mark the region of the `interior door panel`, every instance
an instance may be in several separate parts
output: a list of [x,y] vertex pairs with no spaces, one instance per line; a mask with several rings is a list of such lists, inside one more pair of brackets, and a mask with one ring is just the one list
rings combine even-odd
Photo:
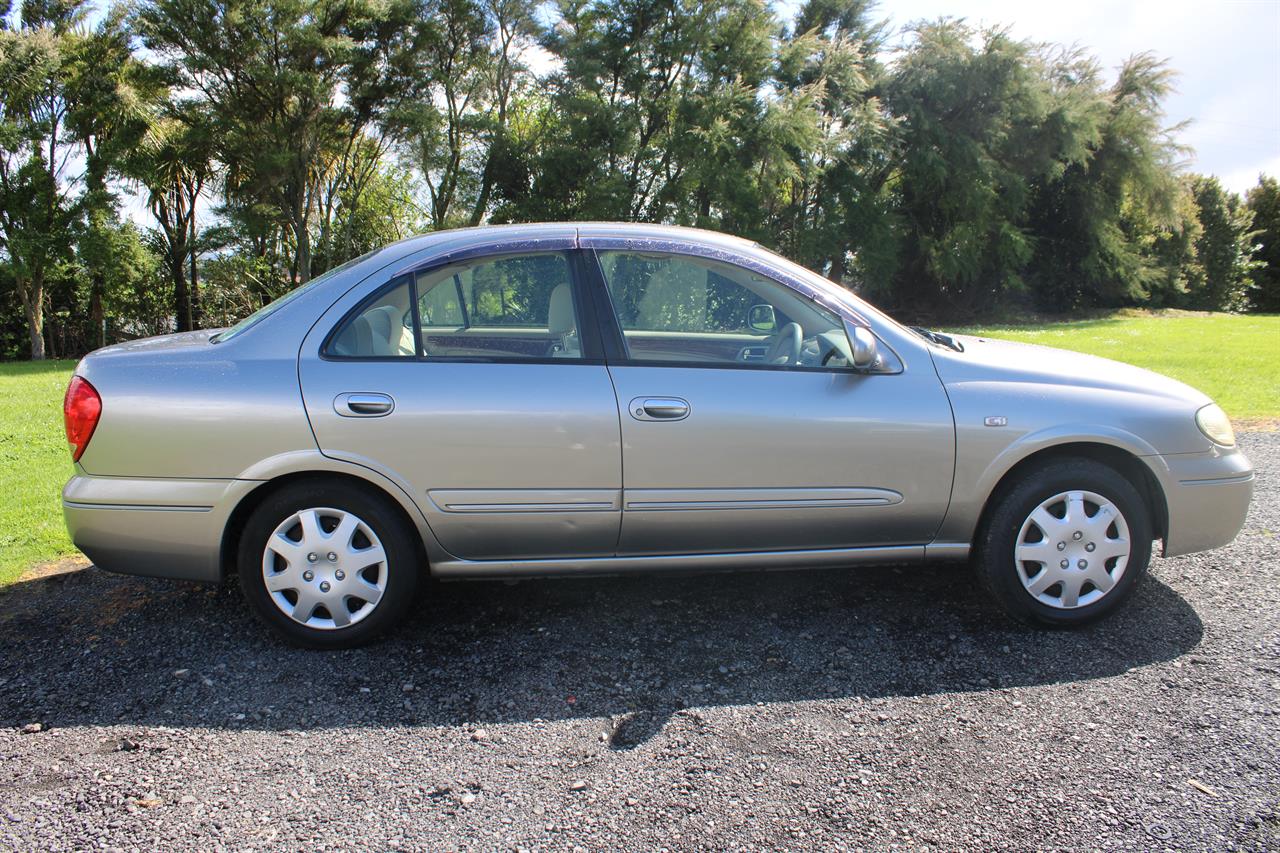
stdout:
[[638,360],[662,360],[685,361],[704,360],[711,363],[743,361],[742,354],[745,349],[767,349],[768,340],[767,336],[723,334],[710,335],[678,334],[648,331],[628,332],[627,341],[631,357]]

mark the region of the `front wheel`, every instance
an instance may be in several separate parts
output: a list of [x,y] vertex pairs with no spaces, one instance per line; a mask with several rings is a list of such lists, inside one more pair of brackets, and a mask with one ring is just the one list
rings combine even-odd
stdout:
[[1145,501],[1128,479],[1110,467],[1088,458],[1056,460],[1029,470],[998,498],[976,542],[974,567],[986,593],[1010,615],[1020,620],[1062,625],[1079,625],[1098,619],[1120,606],[1132,593],[1150,561],[1153,534],[1150,513]]
[[324,649],[347,648],[364,644],[400,622],[412,601],[419,571],[417,549],[402,517],[383,495],[355,485],[304,481],[269,495],[250,517],[242,536],[238,557],[239,578],[244,594],[259,617],[286,640],[298,645]]

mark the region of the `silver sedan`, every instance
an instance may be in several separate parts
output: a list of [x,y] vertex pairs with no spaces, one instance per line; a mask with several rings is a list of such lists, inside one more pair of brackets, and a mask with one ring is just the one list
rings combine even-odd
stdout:
[[75,470],[62,495],[73,542],[99,567],[121,572],[213,582],[236,573],[249,603],[268,625],[296,643],[331,648],[364,643],[404,617],[425,574],[445,579],[809,567],[969,559],[982,595],[1022,620],[1064,624],[1085,623],[1119,607],[1146,570],[1157,538],[1167,557],[1230,543],[1245,519],[1254,477],[1223,412],[1198,390],[1141,369],[1068,352],[903,327],[846,290],[750,242],[703,231],[645,225],[547,224],[438,232],[391,245],[344,265],[291,292],[230,329],[166,336],[106,347],[79,363],[64,404]]

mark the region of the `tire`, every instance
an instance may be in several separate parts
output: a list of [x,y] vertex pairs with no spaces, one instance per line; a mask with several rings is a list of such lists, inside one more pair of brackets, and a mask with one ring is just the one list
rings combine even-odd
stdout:
[[349,483],[317,480],[296,483],[271,494],[251,513],[241,537],[237,560],[240,585],[255,614],[282,638],[294,645],[320,649],[351,648],[365,644],[399,624],[414,599],[421,569],[416,537],[390,499],[373,489]]
[[1074,627],[1094,621],[1119,608],[1133,593],[1150,562],[1153,533],[1151,513],[1143,497],[1126,477],[1105,464],[1084,457],[1053,460],[1028,470],[998,496],[978,534],[973,565],[984,595],[1017,621]]

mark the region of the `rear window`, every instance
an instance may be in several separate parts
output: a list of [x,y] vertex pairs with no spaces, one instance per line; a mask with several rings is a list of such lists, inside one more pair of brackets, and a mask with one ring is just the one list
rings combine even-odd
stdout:
[[[428,360],[477,360],[528,361],[582,358],[572,276],[566,254],[547,252],[481,258],[397,278],[346,318],[330,340],[324,354],[338,358],[424,358]],[[414,321],[420,323],[415,336]]]
[[378,250],[374,250],[329,270],[308,282],[284,294],[246,317],[212,338],[211,343],[221,343],[229,340],[271,315],[310,290],[370,257]]

